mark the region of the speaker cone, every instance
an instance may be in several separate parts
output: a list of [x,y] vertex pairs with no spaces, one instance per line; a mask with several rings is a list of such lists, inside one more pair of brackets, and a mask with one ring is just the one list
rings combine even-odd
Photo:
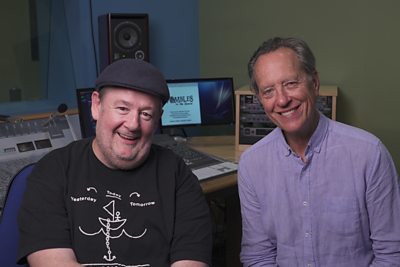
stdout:
[[119,48],[123,50],[130,50],[132,49],[140,46],[142,41],[141,40],[141,31],[140,27],[136,24],[130,21],[126,21],[117,25],[114,30],[115,41],[115,45]]

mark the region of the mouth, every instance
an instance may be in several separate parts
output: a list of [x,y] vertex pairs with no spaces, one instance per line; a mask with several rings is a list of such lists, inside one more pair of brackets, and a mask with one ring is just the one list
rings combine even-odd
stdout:
[[129,141],[134,141],[140,138],[140,135],[136,134],[130,134],[118,133],[119,136],[123,139]]
[[280,115],[285,117],[289,117],[295,112],[298,110],[298,107],[296,107],[294,108],[283,112],[279,112]]

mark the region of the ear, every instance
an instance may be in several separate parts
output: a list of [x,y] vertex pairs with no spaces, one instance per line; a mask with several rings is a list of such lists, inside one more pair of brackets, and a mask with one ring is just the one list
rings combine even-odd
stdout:
[[153,134],[161,133],[162,132],[161,117],[163,113],[163,110],[162,107],[159,115],[158,120],[154,120],[154,127]]
[[312,76],[312,84],[314,92],[314,93],[317,97],[319,94],[320,84],[319,75],[317,71],[315,71]]
[[97,120],[99,116],[99,112],[101,104],[101,102],[100,95],[98,91],[94,91],[91,96],[91,102],[92,100],[91,107],[91,111],[93,119],[97,121]]
[[154,122],[156,124],[157,128],[161,127],[161,118],[164,111],[161,107],[161,109],[159,115],[158,120]]

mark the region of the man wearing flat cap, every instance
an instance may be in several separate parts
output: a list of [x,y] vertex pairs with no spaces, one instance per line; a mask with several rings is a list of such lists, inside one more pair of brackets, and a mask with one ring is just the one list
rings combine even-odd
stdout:
[[32,266],[172,266],[202,267],[211,265],[211,250],[212,246],[211,223],[208,207],[198,181],[183,161],[171,151],[153,144],[152,137],[158,126],[163,106],[169,99],[169,92],[163,75],[152,65],[144,61],[132,59],[121,59],[106,67],[96,81],[96,89],[92,95],[92,115],[96,122],[96,137],[75,141],[63,148],[50,152],[38,162],[28,180],[27,188],[20,211],[18,220],[21,238],[18,259],[20,263],[27,262]]

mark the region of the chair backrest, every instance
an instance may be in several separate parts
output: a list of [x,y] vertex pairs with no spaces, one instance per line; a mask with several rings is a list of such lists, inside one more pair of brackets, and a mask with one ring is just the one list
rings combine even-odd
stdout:
[[19,234],[17,222],[17,217],[19,209],[25,190],[26,184],[26,180],[27,176],[31,173],[34,163],[26,166],[16,174],[13,178],[9,187],[7,195],[4,204],[4,208],[1,215],[0,220],[0,265],[9,267],[18,266],[22,266],[16,264],[19,239]]

